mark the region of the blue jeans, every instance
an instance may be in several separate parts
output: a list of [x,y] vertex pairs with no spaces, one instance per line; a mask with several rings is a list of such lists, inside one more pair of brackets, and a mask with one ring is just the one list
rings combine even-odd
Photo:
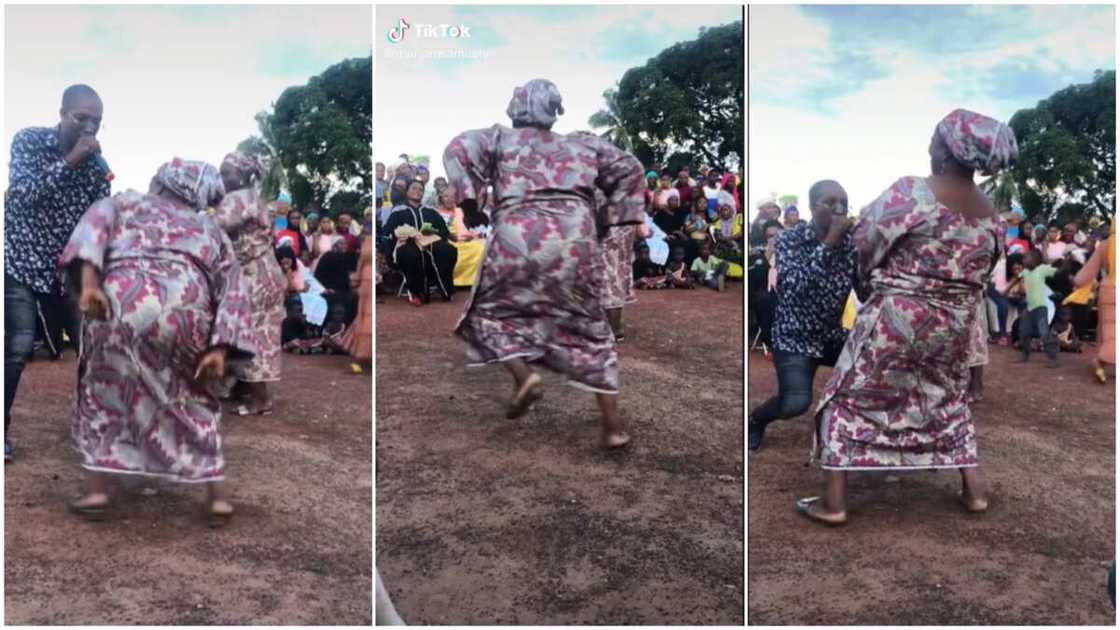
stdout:
[[997,312],[997,323],[998,335],[1002,337],[1006,335],[1008,331],[1006,326],[1010,308],[1010,301],[1006,296],[998,292],[994,287],[990,287],[988,293],[988,297],[995,303]]
[[4,412],[5,436],[10,423],[11,409],[23,370],[33,353],[38,322],[37,311],[37,294],[29,287],[17,281],[5,274],[4,296],[5,352],[5,408]]
[[804,414],[811,406],[815,373],[821,364],[821,359],[775,349],[773,357],[778,383],[778,393],[754,410],[750,415],[754,423],[767,424],[775,420],[793,418]]
[[1048,320],[1048,312],[1046,307],[1040,307],[1022,313],[1020,317],[1020,347],[1024,358],[1029,358],[1031,351],[1031,337],[1040,337],[1045,352],[1050,359],[1056,360],[1058,352],[1058,343],[1050,328]]

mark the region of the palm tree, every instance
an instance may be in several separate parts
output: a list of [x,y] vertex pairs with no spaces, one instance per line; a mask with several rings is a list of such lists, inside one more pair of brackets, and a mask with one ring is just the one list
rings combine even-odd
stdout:
[[1018,190],[1012,173],[1009,169],[980,183],[980,188],[992,201],[998,212],[1006,212],[1010,210],[1018,197]]
[[265,172],[261,184],[261,197],[267,200],[275,199],[281,191],[287,189],[288,185],[287,175],[277,150],[271,127],[271,117],[267,112],[261,111],[255,117],[261,133],[250,137],[238,144],[238,150],[257,155],[264,162]]
[[610,88],[603,93],[603,97],[606,102],[606,107],[593,114],[589,119],[589,124],[594,129],[607,128],[598,135],[611,142],[616,146],[628,152],[633,152],[633,142],[629,131],[625,128],[620,107],[616,88]]

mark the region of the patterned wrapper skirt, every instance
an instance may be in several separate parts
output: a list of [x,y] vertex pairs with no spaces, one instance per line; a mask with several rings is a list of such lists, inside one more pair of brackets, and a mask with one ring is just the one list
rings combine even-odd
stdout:
[[201,270],[187,262],[135,258],[108,262],[102,286],[113,310],[108,321],[88,320],[84,322],[76,408],[72,424],[72,440],[87,469],[104,472],[139,474],[186,482],[216,481],[224,477],[224,462],[219,427],[221,406],[213,392],[193,379],[199,358],[208,348],[213,312],[207,281]]
[[892,469],[964,467],[977,466],[976,433],[967,399],[970,360],[976,331],[977,304],[975,292],[937,297],[876,293],[860,309],[854,326],[818,407],[814,452],[823,469]]
[[469,343],[468,359],[473,366],[519,358],[537,363],[566,376],[574,386],[601,393],[616,393],[620,384],[614,339],[601,302],[606,274],[591,208],[574,201],[534,205],[522,205],[497,211],[494,216],[483,265],[456,333]]

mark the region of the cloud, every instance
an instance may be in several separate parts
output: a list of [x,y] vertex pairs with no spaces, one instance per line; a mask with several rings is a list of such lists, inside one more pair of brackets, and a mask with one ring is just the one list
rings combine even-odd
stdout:
[[929,173],[927,146],[935,123],[953,108],[964,107],[1005,120],[1069,84],[1090,82],[1096,69],[1115,69],[1114,7],[1108,6],[1073,7],[953,6],[861,6],[833,5],[826,7],[751,7],[749,19],[750,71],[748,191],[755,199],[770,193],[806,195],[809,186],[818,179],[833,178],[845,185],[854,208],[869,203],[897,177]]
[[[644,7],[618,5],[614,6],[494,7],[490,6],[446,7],[432,5],[378,6],[376,22],[374,133],[375,159],[390,162],[403,152],[430,155],[435,176],[442,172],[441,155],[449,140],[464,130],[508,122],[504,113],[514,87],[534,78],[548,78],[557,84],[563,96],[566,113],[558,122],[555,130],[564,132],[589,129],[588,117],[603,106],[601,93],[615,84],[629,68],[645,64],[648,59],[676,42],[696,38],[700,25],[715,26],[739,20],[742,11],[736,6]],[[402,14],[416,22],[433,23],[463,21],[477,33],[498,29],[504,41],[499,44],[475,48],[472,40],[410,40],[408,34],[402,44],[389,44],[383,36]],[[462,62],[422,57],[429,51],[457,49],[484,51],[485,58]],[[636,39],[638,33],[653,34]]]
[[[117,178],[113,188],[145,187],[158,165],[174,155],[216,161],[256,130],[254,115],[269,106],[287,86],[300,84],[344,58],[370,55],[371,7],[355,5],[345,6],[67,6],[9,6],[5,8],[5,156],[13,134],[22,127],[55,125],[61,92],[69,83],[89,83],[100,93],[106,106],[100,141]],[[300,33],[314,33],[315,37],[300,37]],[[2,171],[6,188],[7,168]]]

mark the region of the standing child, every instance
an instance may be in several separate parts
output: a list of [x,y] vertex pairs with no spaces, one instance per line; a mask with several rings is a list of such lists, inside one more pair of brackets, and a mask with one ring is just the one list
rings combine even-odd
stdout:
[[724,290],[726,277],[729,267],[728,263],[712,255],[710,241],[704,241],[700,246],[699,256],[692,262],[691,273],[698,283],[720,292]]
[[1048,318],[1047,303],[1051,291],[1045,282],[1059,271],[1050,265],[1042,264],[1042,254],[1037,250],[1031,250],[1024,255],[1024,264],[1026,268],[1021,275],[1026,294],[1027,308],[1020,319],[1019,336],[1022,358],[1018,361],[1024,363],[1029,360],[1031,349],[1031,338],[1040,337],[1044,350],[1050,359],[1049,367],[1057,367],[1058,344],[1050,329]]

